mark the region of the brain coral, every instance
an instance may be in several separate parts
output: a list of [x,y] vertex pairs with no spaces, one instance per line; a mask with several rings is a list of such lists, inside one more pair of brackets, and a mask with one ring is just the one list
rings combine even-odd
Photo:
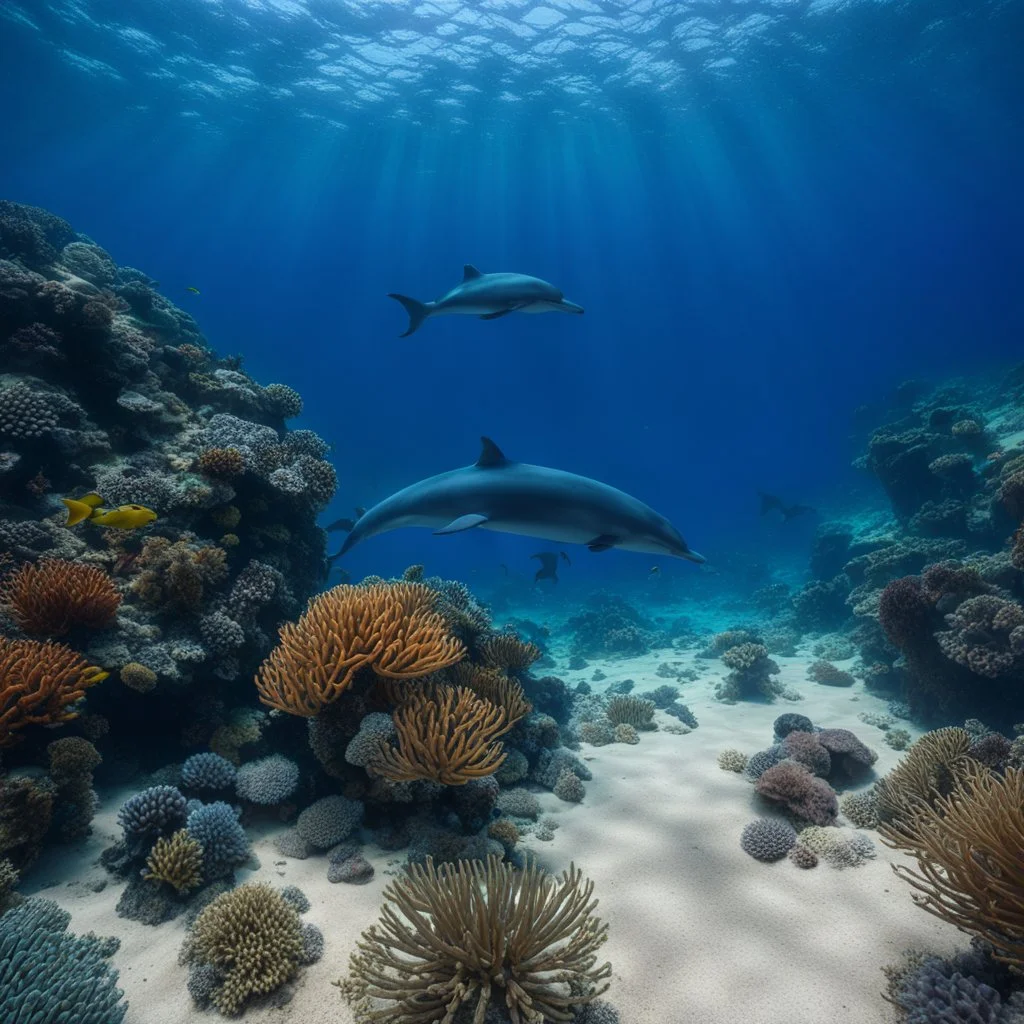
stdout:
[[243,765],[237,772],[236,793],[239,798],[257,804],[268,806],[280,804],[292,796],[298,784],[299,778],[299,767],[295,762],[278,754],[274,754],[265,758]]
[[326,850],[347,838],[361,824],[364,808],[361,802],[347,799],[339,794],[322,798],[303,811],[298,817],[296,826],[300,836],[308,843],[316,849]]
[[760,818],[746,825],[741,835],[740,845],[744,851],[756,859],[767,862],[775,861],[784,857],[797,841],[797,834],[788,822],[772,818]]

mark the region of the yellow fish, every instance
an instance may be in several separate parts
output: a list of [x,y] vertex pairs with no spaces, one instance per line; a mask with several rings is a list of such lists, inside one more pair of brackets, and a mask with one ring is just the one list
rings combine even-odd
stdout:
[[96,493],[92,492],[79,499],[62,498],[68,510],[68,518],[65,525],[69,527],[86,520],[94,524],[117,529],[133,529],[147,525],[158,518],[155,512],[143,506],[134,504],[123,505],[115,509],[102,508],[103,499]]
[[186,286],[186,290],[197,295],[201,294],[199,289],[193,286]]

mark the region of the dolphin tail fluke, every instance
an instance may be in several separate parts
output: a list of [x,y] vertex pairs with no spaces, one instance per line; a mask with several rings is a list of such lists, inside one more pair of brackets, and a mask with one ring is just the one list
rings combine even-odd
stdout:
[[407,296],[395,293],[389,293],[388,297],[392,298],[402,304],[409,317],[409,325],[406,331],[399,337],[408,337],[416,331],[430,314],[432,304],[424,303]]

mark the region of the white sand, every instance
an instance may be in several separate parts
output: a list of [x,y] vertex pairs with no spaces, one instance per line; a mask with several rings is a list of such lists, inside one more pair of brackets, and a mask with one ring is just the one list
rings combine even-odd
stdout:
[[[629,676],[644,690],[668,681],[655,677],[656,666],[667,659],[697,666],[702,681],[683,684],[683,695],[701,724],[685,737],[662,732],[642,734],[640,745],[584,746],[582,753],[595,775],[582,805],[566,805],[550,794],[541,794],[543,809],[561,822],[553,842],[528,841],[546,866],[559,872],[573,860],[596,884],[600,915],[610,923],[610,937],[604,951],[615,968],[610,998],[625,1024],[817,1024],[826,1020],[886,1024],[894,1018],[880,994],[886,982],[880,970],[911,945],[945,952],[967,943],[967,937],[912,905],[908,888],[889,869],[895,855],[876,840],[878,858],[860,867],[839,871],[825,864],[804,872],[785,860],[771,866],[758,863],[740,850],[739,835],[747,821],[766,813],[749,782],[717,767],[716,756],[728,746],[752,753],[770,744],[774,717],[789,710],[804,713],[820,726],[850,728],[879,752],[878,773],[888,770],[901,756],[882,743],[882,732],[857,720],[860,711],[885,712],[884,703],[856,688],[836,689],[805,681],[809,657],[782,659],[783,681],[806,695],[800,703],[722,705],[712,699],[713,683],[725,673],[721,663],[662,653],[647,657],[601,664],[610,682]],[[122,946],[113,959],[130,1004],[126,1024],[176,1024],[217,1018],[193,1008],[177,958],[184,932],[181,919],[154,928],[122,920],[113,912],[123,884],[112,880],[97,894],[87,883],[107,876],[94,860],[116,836],[115,812],[125,794],[110,794],[94,824],[94,835],[81,847],[47,859],[33,875],[31,889],[56,900],[73,914],[71,929],[121,937]],[[304,971],[293,1000],[285,1009],[250,1009],[246,1021],[305,1024],[350,1024],[352,1016],[332,982],[342,976],[355,939],[376,917],[382,890],[400,854],[366,851],[377,873],[364,887],[326,882],[326,859],[286,860],[273,850],[270,828],[253,842],[262,867],[247,878],[300,886],[313,904],[304,918],[320,926],[328,942],[323,960]],[[591,676],[597,662],[582,673],[561,673],[573,682]]]

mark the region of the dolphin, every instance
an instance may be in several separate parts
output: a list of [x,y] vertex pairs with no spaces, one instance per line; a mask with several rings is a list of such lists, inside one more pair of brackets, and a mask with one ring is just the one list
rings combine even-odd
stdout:
[[702,564],[705,557],[691,550],[671,522],[631,495],[596,480],[560,470],[509,461],[494,442],[484,436],[480,456],[474,465],[435,475],[397,491],[358,517],[340,550],[329,558],[332,563],[367,538],[405,526],[433,526],[435,534],[443,535],[478,528],[535,537],[563,543],[580,543],[597,553],[611,548],[679,557]]
[[474,315],[484,320],[493,320],[512,312],[539,313],[554,311],[579,314],[584,312],[582,307],[565,299],[561,291],[542,279],[516,273],[482,273],[473,266],[466,264],[462,282],[435,301],[425,303],[401,294],[389,293],[388,297],[395,299],[402,304],[409,316],[409,328],[399,337],[406,337],[414,333],[428,317],[453,314]]

